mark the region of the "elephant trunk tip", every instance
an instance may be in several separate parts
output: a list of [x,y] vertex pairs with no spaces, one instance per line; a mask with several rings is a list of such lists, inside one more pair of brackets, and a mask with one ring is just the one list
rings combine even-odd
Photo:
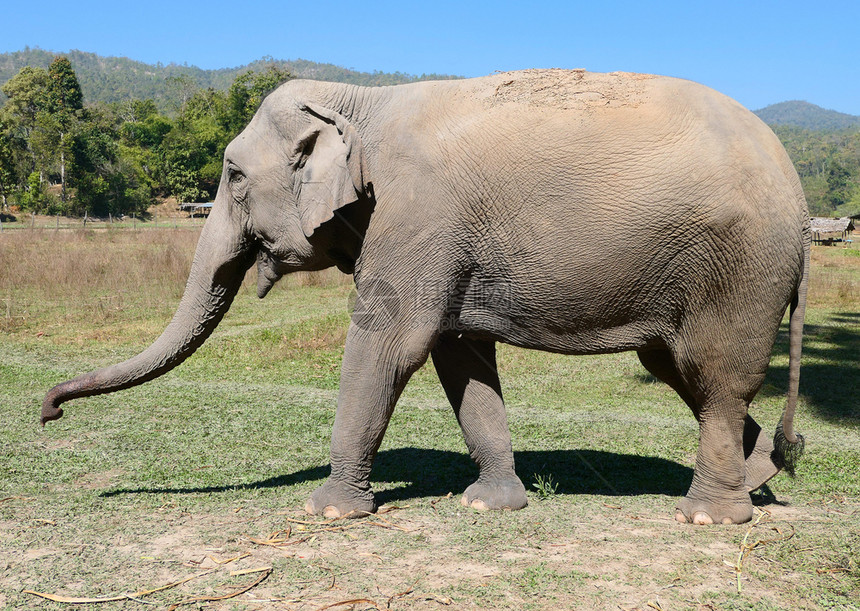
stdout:
[[40,423],[43,428],[47,422],[61,418],[63,415],[63,409],[59,407],[59,403],[57,393],[57,386],[46,395],[43,403],[41,412]]
[[48,421],[57,420],[63,416],[63,412],[62,408],[46,403],[42,409],[40,421],[41,426],[44,427]]
[[[784,469],[790,476],[794,477],[796,467],[805,449],[805,441],[803,435],[790,430],[787,435],[784,429],[782,420],[776,427],[773,443],[774,447],[772,458],[775,464]],[[790,437],[794,438],[793,442]]]

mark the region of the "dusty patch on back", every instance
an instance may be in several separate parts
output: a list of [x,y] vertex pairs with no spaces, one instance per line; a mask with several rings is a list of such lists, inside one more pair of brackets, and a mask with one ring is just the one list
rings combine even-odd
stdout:
[[582,70],[542,69],[505,73],[498,76],[501,81],[490,98],[491,106],[512,103],[569,110],[586,110],[600,108],[637,107],[647,100],[647,89],[645,82],[658,77],[651,75],[622,72],[604,73],[593,73]]

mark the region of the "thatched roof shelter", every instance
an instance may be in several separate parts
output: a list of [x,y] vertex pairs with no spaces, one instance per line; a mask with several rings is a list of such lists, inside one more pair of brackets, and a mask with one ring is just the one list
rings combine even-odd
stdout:
[[817,244],[824,244],[829,245],[835,242],[845,242],[850,241],[851,234],[855,228],[853,220],[848,217],[839,218],[817,217],[810,218],[810,225],[813,242]]

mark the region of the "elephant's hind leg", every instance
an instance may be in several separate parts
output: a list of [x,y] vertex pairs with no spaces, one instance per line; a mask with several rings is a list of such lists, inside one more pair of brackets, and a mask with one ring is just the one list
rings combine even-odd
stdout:
[[496,366],[495,344],[451,335],[442,335],[431,353],[439,378],[460,424],[470,455],[479,467],[479,478],[467,488],[462,498],[463,504],[478,509],[521,509],[527,505],[525,488],[515,473],[511,440]]
[[[743,444],[745,463],[745,479],[744,484],[747,491],[751,492],[758,489],[779,472],[780,468],[772,460],[773,444],[772,437],[765,432],[748,413],[744,421]],[[698,421],[700,409],[691,391],[687,388],[683,379],[675,366],[673,357],[669,349],[652,349],[638,352],[639,359],[645,368],[653,375],[674,389],[689,407]]]
[[654,376],[674,389],[690,408],[698,420],[699,408],[693,395],[688,388],[675,366],[673,357],[670,351],[664,348],[641,350],[637,352],[640,362]]
[[[749,377],[735,374],[739,369],[712,357],[697,360],[687,351],[686,377],[679,369],[671,352],[667,349],[653,349],[639,352],[640,361],[650,373],[673,388],[691,409],[700,426],[699,446],[693,481],[686,497],[679,501],[676,516],[677,521],[701,524],[747,522],[752,516],[752,507],[748,493],[752,482],[758,487],[774,474],[767,447],[768,441],[758,425],[747,413],[747,396],[752,392],[737,380]],[[730,376],[738,378],[729,383]]]
[[693,479],[687,496],[678,503],[678,519],[695,523],[741,523],[751,519],[753,510],[747,481],[762,477],[761,454],[766,451],[766,442],[762,442],[754,420],[748,417],[749,405],[763,383],[778,322],[756,317],[754,310],[742,315],[740,308],[736,317],[726,318],[718,333],[701,323],[697,326],[690,322],[673,348],[677,369],[699,406],[699,445]]

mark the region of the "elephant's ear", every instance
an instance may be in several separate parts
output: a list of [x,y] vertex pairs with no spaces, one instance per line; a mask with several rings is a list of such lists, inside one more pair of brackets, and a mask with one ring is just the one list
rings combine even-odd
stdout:
[[366,194],[367,181],[362,142],[354,127],[340,114],[315,104],[305,103],[301,108],[312,117],[313,125],[299,139],[294,148],[292,162],[296,168],[296,179],[294,185],[304,234],[309,238],[320,225],[333,218],[335,210],[354,202]]

